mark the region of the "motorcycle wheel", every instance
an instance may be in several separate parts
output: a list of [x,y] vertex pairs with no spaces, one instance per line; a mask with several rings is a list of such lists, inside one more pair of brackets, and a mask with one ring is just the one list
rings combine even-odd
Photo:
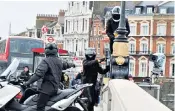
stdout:
[[81,111],[79,108],[71,106],[72,107],[69,107],[63,111]]

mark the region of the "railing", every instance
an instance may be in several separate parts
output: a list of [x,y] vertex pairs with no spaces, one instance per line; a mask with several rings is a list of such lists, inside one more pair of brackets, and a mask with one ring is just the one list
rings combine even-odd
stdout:
[[150,51],[129,51],[129,54],[132,55],[149,55],[153,53]]

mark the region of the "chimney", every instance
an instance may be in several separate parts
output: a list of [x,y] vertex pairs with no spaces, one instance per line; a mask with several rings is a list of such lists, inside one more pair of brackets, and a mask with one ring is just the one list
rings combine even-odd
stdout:
[[64,10],[60,10],[59,12],[59,16],[64,16],[65,15],[65,11]]

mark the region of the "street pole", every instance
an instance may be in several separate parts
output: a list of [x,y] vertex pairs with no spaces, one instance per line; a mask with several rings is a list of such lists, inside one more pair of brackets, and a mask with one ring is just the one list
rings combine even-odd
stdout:
[[113,79],[123,79],[128,76],[129,72],[129,56],[128,45],[128,41],[126,37],[127,30],[126,29],[126,24],[125,20],[126,22],[125,15],[125,1],[121,1],[121,13],[120,17],[119,26],[117,30],[115,31],[114,35],[116,35],[114,41],[113,48],[113,52],[111,60],[111,74],[113,75],[111,75]]

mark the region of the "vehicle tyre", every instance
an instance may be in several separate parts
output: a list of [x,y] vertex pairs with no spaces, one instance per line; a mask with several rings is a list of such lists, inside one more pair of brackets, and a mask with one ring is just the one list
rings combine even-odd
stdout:
[[80,109],[76,107],[71,106],[66,109],[63,111],[82,111]]

